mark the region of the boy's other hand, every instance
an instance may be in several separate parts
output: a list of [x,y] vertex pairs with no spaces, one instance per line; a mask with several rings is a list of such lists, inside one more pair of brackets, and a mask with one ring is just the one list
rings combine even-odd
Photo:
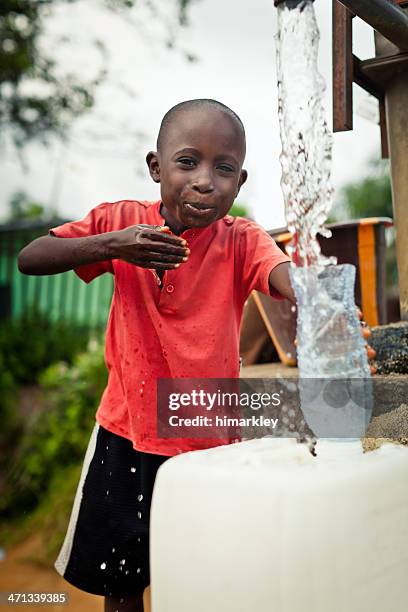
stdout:
[[112,259],[120,259],[147,269],[165,270],[178,268],[183,263],[187,261],[190,251],[187,246],[187,241],[171,233],[171,229],[166,226],[138,224],[112,233],[113,235],[110,250],[110,255]]
[[[371,335],[371,331],[369,327],[363,319],[363,314],[361,310],[357,309],[359,319],[360,319],[362,337],[367,341]],[[377,372],[377,368],[370,362],[376,358],[376,351],[366,342],[366,350],[369,363],[370,367],[371,374],[375,374]]]

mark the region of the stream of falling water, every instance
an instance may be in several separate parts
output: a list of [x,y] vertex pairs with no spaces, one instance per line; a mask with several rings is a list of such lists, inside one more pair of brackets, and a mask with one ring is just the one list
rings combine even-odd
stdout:
[[[319,32],[312,0],[282,2],[278,7],[277,60],[280,129],[282,145],[281,163],[282,167],[282,187],[285,203],[287,226],[293,237],[291,248],[292,262],[291,277],[298,304],[297,338],[300,385],[302,390],[302,379],[316,379],[303,384],[302,409],[315,434],[325,437],[322,423],[342,421],[347,424],[349,437],[358,437],[363,434],[371,413],[370,372],[354,299],[355,267],[350,265],[336,265],[336,260],[322,256],[316,234],[331,235],[324,227],[331,206],[333,192],[330,181],[332,153],[332,135],[327,125],[323,103],[325,84],[317,65],[319,42]],[[344,401],[344,388],[341,392],[343,405],[330,406],[323,400],[319,401],[316,391],[317,383],[326,378],[345,381],[348,401]],[[350,379],[359,379],[359,385],[350,385]]]

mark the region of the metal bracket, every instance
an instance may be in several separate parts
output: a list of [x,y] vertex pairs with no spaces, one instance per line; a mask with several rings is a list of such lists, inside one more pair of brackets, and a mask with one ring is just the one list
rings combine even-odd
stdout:
[[[377,98],[379,102],[382,158],[389,158],[386,118],[384,97],[385,83],[384,70],[390,69],[387,74],[391,75],[393,70],[407,69],[408,54],[402,53],[397,56],[388,58],[387,67],[384,67],[384,58],[362,61],[353,54],[352,47],[353,43],[352,20],[355,14],[351,9],[345,7],[342,0],[333,0],[333,132],[353,130],[353,83],[357,84],[369,93]],[[408,0],[385,0],[392,4],[396,4],[402,7],[408,6]]]

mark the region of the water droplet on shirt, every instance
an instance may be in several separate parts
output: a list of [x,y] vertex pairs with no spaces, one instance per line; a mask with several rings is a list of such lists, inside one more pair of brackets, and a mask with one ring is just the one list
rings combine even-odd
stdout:
[[144,385],[145,385],[145,381],[143,380],[141,384]]
[[141,397],[143,397],[144,391],[143,393],[143,388],[140,388],[139,392]]
[[134,473],[136,472],[136,467],[131,467],[130,470],[133,474]]
[[168,352],[167,351],[163,351],[163,356],[166,357],[168,356]]
[[142,513],[139,511],[137,514],[138,518],[141,519],[142,517]]
[[124,565],[126,561],[127,560],[123,559],[121,561],[120,559],[120,564],[123,565]]
[[137,500],[138,498],[139,503],[140,502],[143,500],[143,495],[141,494],[139,494]]
[[106,569],[106,564],[104,561],[100,566],[100,567],[102,570]]

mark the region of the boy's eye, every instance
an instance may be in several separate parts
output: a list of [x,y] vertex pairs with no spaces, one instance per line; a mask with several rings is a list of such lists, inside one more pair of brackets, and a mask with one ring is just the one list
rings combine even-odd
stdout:
[[191,158],[186,157],[182,157],[182,158],[177,159],[177,162],[183,165],[183,166],[192,167],[195,165],[195,160]]
[[224,172],[226,172],[230,173],[235,171],[235,170],[232,166],[224,164],[220,164],[222,165],[217,166],[218,169]]

